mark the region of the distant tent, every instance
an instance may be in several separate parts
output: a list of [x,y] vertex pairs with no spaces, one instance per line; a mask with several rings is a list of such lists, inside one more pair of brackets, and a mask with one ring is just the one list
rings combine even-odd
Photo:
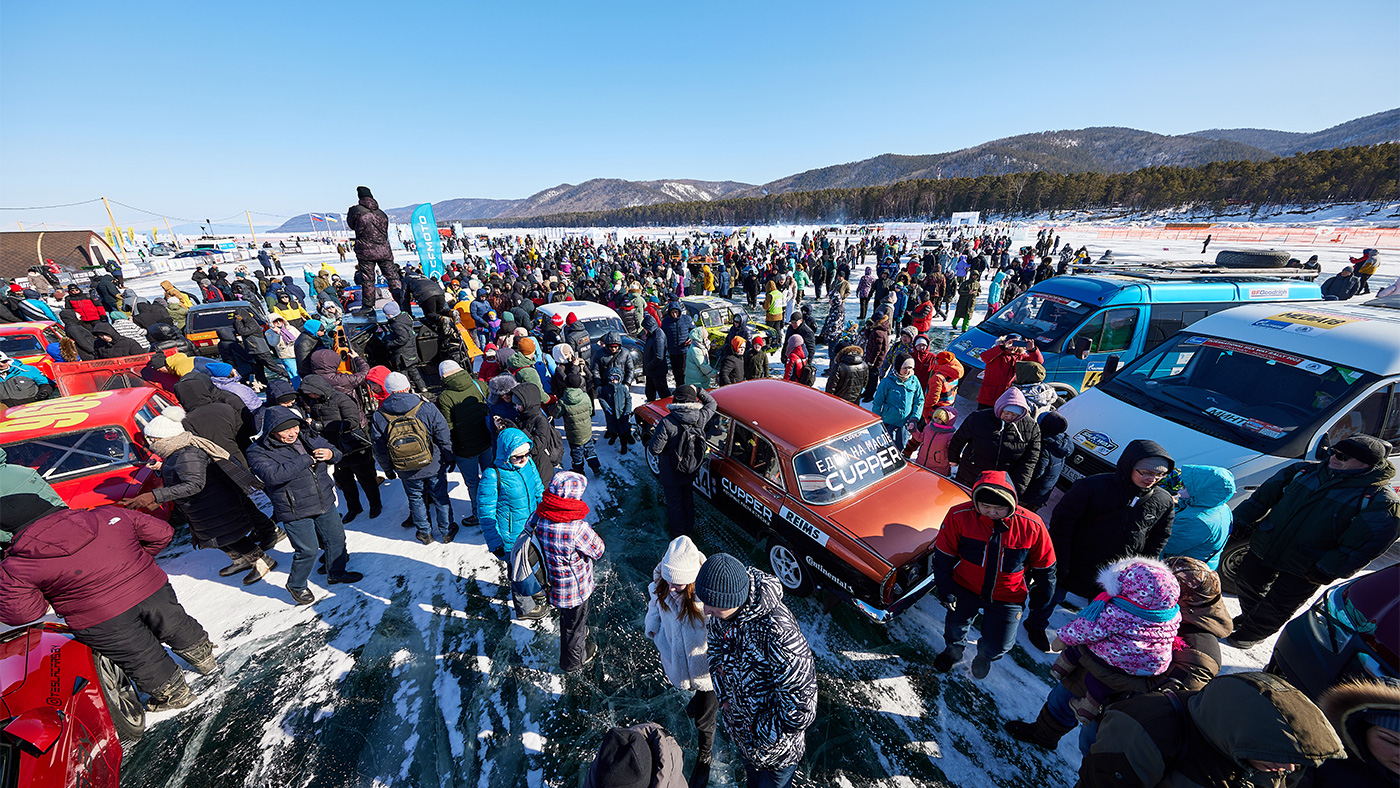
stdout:
[[32,266],[45,265],[47,260],[52,260],[62,269],[72,274],[90,266],[121,260],[102,235],[90,230],[0,232],[0,276],[8,278],[23,278]]

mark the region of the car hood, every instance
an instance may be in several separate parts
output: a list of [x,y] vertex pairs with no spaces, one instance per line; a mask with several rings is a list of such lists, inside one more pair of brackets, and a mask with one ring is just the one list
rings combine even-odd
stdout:
[[816,511],[863,541],[894,566],[900,566],[931,548],[947,510],[969,500],[968,493],[951,481],[910,465],[893,477],[861,491],[848,503],[814,507]]
[[1400,619],[1400,600],[1395,593],[1395,589],[1400,582],[1400,565],[1393,565],[1357,579],[1347,584],[1343,593],[1348,605],[1354,608],[1361,616],[1375,625],[1374,629],[1360,636],[1392,670],[1400,665]]

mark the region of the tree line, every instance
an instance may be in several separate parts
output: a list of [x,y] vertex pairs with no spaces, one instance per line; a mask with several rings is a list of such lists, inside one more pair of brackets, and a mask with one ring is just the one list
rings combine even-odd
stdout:
[[1261,161],[1222,161],[1194,167],[1149,167],[1121,174],[1028,172],[935,180],[909,180],[881,186],[782,193],[753,198],[663,203],[613,210],[487,220],[483,224],[500,227],[558,227],[722,225],[793,223],[866,223],[904,219],[945,219],[953,212],[976,211],[1005,217],[1043,212],[1108,208],[1135,211],[1194,205],[1221,209],[1230,204],[1284,205],[1395,199],[1400,196],[1400,143],[1383,144],[1314,151]]

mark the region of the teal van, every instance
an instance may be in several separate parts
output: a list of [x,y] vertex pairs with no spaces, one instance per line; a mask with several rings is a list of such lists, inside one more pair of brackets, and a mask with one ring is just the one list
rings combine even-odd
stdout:
[[1171,335],[1207,316],[1246,303],[1323,300],[1318,283],[1278,276],[1219,273],[1199,274],[1182,270],[1135,268],[1109,274],[1058,276],[1039,283],[954,340],[949,348],[968,372],[959,387],[958,395],[975,401],[979,393],[984,363],[979,356],[1004,335],[1015,334],[1033,341],[1045,358],[1046,380],[1070,397],[1098,383],[1108,357],[1117,356],[1122,366],[1165,341]]

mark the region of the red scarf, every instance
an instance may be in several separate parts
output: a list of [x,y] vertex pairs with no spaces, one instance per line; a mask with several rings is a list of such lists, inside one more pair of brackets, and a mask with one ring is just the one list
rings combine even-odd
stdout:
[[553,522],[569,522],[586,518],[590,511],[587,503],[581,500],[562,497],[550,492],[545,492],[542,499],[536,510],[536,514],[539,518]]

